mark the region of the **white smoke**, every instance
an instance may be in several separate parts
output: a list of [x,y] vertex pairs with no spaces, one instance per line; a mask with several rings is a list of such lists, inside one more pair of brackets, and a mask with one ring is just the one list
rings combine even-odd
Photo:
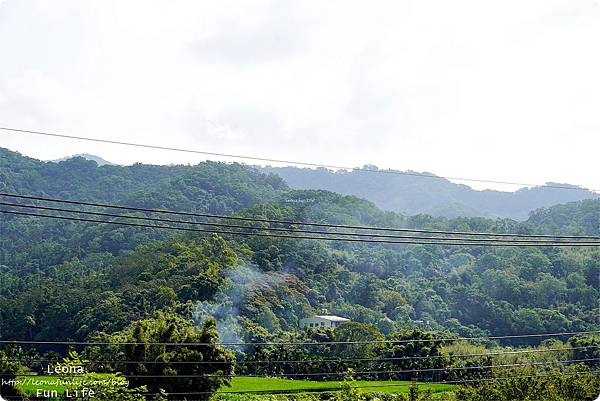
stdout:
[[[266,273],[247,265],[240,265],[227,273],[226,283],[218,293],[213,301],[201,301],[197,303],[194,313],[194,318],[198,325],[202,325],[206,319],[212,317],[216,319],[219,336],[222,343],[237,343],[244,342],[242,326],[240,322],[240,309],[252,291],[274,289],[286,282],[287,274],[277,273]],[[236,350],[243,350],[239,347],[232,347]]]

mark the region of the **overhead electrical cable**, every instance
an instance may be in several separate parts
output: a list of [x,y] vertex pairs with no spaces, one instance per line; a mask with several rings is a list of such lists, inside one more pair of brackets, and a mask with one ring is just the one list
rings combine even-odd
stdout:
[[[473,379],[463,379],[440,381],[433,381],[394,383],[362,384],[350,384],[350,388],[355,389],[366,389],[391,388],[442,384],[458,384],[476,383],[484,381],[519,380],[538,378],[574,376],[591,374],[598,374],[600,371],[578,371],[574,372],[567,372],[538,374],[513,376],[503,376]],[[314,393],[338,392],[344,390],[342,386],[342,382],[335,382],[339,387],[305,388],[300,388],[291,390],[287,389],[238,390],[226,390],[218,391],[217,394],[278,394],[283,395],[309,392]],[[195,392],[170,392],[165,394],[168,396],[186,396],[185,400],[190,401],[204,401],[199,399],[195,400],[187,398],[187,396],[193,396],[214,395],[213,391],[197,391]],[[22,396],[4,396],[5,398],[14,399],[22,399]],[[157,393],[141,393],[145,396],[152,396],[157,395]],[[323,384],[327,385],[328,381]]]
[[[353,374],[360,375],[404,374],[413,373],[438,372],[444,371],[488,369],[501,368],[531,366],[542,366],[560,364],[576,363],[598,361],[600,358],[587,358],[583,359],[577,359],[537,362],[529,362],[495,365],[480,365],[458,366],[453,366],[441,368],[434,368],[412,369],[392,370],[362,371],[353,371]],[[234,374],[230,375],[224,375],[208,374],[207,377],[284,377],[288,376],[292,377],[299,376],[341,376],[349,374],[347,372],[321,372],[289,373],[267,373],[263,375],[251,374],[238,375]]]
[[600,190],[563,185],[551,184],[540,184],[471,178],[444,176],[412,172],[406,172],[394,170],[385,170],[334,165],[287,160],[271,158],[223,153],[156,145],[145,144],[105,139],[94,138],[62,134],[5,127],[0,127],[0,130],[16,133],[21,133],[58,138],[70,139],[93,142],[128,146],[188,153],[237,159],[297,165],[311,167],[318,167],[339,170],[345,170],[374,173],[382,173],[417,177],[434,179],[451,180],[521,186],[534,187],[541,187],[561,189],[600,192]]
[[502,237],[533,238],[566,239],[600,239],[600,236],[572,236],[540,234],[519,234],[484,232],[454,231],[423,229],[416,229],[353,225],[336,224],[270,219],[256,217],[230,216],[205,213],[181,211],[177,211],[166,209],[158,209],[135,207],[101,203],[72,200],[9,193],[0,193],[0,196],[21,199],[61,203],[73,205],[98,207],[140,212],[177,215],[191,217],[213,218],[217,219],[278,224],[310,226],[328,228],[350,229],[374,231],[397,232],[455,235],[483,236]]
[[[394,357],[368,358],[345,358],[294,360],[249,360],[235,361],[236,366],[244,365],[265,364],[294,364],[329,363],[352,362],[383,362],[413,360],[446,359],[459,358],[472,358],[511,355],[530,354],[557,352],[564,352],[585,349],[595,349],[600,347],[600,346],[591,345],[587,346],[541,349],[528,349],[508,351],[490,352],[466,354],[430,355]],[[162,364],[166,365],[177,364],[232,364],[232,361],[172,361],[122,360],[94,360],[85,362],[84,365],[103,364]],[[8,358],[4,360],[12,362],[34,363],[49,362],[60,362],[60,360],[28,358]]]
[[347,242],[367,243],[396,244],[432,245],[451,246],[474,246],[519,247],[538,247],[542,246],[555,247],[590,247],[599,246],[599,242],[534,242],[523,243],[505,242],[446,242],[438,241],[433,238],[429,241],[417,240],[391,240],[375,239],[353,238],[330,237],[314,236],[297,236],[280,234],[218,230],[203,229],[199,228],[179,227],[138,223],[129,223],[117,221],[98,220],[85,218],[50,215],[9,210],[0,210],[0,213],[24,216],[49,218],[54,219],[126,226],[145,228],[166,229],[170,230],[196,232],[208,233],[225,235],[225,234],[274,238],[313,240]]
[[223,342],[219,343],[207,342],[115,342],[89,341],[69,341],[47,340],[0,340],[0,344],[33,344],[56,345],[112,346],[121,345],[148,345],[171,346],[212,346],[216,344],[230,346],[316,346],[339,345],[384,344],[428,343],[439,342],[471,341],[482,340],[488,341],[514,339],[575,336],[576,335],[600,333],[600,330],[592,330],[588,331],[559,332],[547,333],[521,334],[463,337],[451,337],[420,339],[378,340],[358,341],[334,341],[312,342]]
[[[453,366],[441,368],[408,369],[396,370],[358,371],[352,372],[357,375],[372,375],[395,374],[424,373],[460,370],[458,371],[468,370],[504,368],[530,366],[542,366],[575,363],[598,361],[600,358],[588,358],[584,359],[576,359],[538,362],[526,362],[509,364],[493,365],[483,365]],[[253,378],[276,377],[323,376],[343,376],[348,374],[348,371],[338,372],[329,372],[279,373],[253,374],[178,374],[174,375],[156,374],[133,374],[135,375],[124,374],[123,377],[130,378],[206,378],[210,377],[225,378]],[[25,373],[18,376],[24,377],[33,376],[39,376],[35,373]],[[60,374],[49,374],[44,377],[60,377]],[[0,377],[5,376],[14,376],[14,374],[0,374]],[[71,376],[84,376],[86,373],[74,374]]]
[[[329,235],[334,235],[354,237],[383,238],[421,240],[460,241],[506,243],[530,243],[542,245],[561,243],[560,241],[552,241],[537,239],[510,239],[488,238],[448,237],[424,236],[419,236],[380,234],[339,232],[287,228],[237,225],[229,224],[166,219],[143,216],[137,216],[80,210],[21,204],[8,202],[0,202],[0,206],[6,206],[39,210],[63,212],[73,214],[85,214],[97,216],[120,218],[131,220],[141,220],[155,222],[208,226],[232,229],[284,232],[291,233]],[[600,240],[597,244],[600,246]]]

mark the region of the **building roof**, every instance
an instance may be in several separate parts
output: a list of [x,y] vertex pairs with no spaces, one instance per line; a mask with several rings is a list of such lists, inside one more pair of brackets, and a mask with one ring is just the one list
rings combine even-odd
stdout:
[[314,317],[316,317],[331,321],[342,322],[350,321],[350,319],[345,318],[337,316],[331,315],[317,315]]

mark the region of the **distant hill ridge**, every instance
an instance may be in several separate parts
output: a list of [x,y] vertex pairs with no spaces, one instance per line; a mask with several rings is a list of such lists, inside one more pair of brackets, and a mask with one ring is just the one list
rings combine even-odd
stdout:
[[496,217],[526,220],[532,210],[559,204],[589,199],[599,199],[600,195],[586,190],[539,187],[508,192],[486,190],[480,191],[442,179],[424,178],[412,175],[382,174],[367,172],[335,172],[325,169],[254,167],[236,163],[204,162],[194,166],[186,165],[165,166],[136,164],[129,166],[118,166],[92,154],[81,154],[49,162],[40,161],[0,147],[0,188],[7,192],[36,193],[101,201],[121,202],[152,207],[168,207],[186,210],[199,210],[217,213],[231,213],[250,206],[258,201],[273,200],[290,189],[320,189],[365,199],[382,209],[409,215],[425,214],[444,217]]
[[43,162],[0,147],[0,191],[4,192],[24,194],[42,194],[53,197],[105,202],[152,208],[167,208],[223,214],[229,214],[250,206],[260,201],[267,201],[290,189],[280,177],[259,172],[255,169],[239,164],[228,164],[216,162],[205,162],[194,166],[184,165],[165,166],[157,165],[134,164],[129,166],[111,165],[99,166],[96,160],[89,160],[83,157],[72,157],[60,162]]
[[52,162],[61,162],[69,160],[75,158],[80,157],[84,159],[96,162],[99,166],[108,165],[115,165],[115,163],[110,162],[98,156],[86,153],[83,153],[79,154],[74,154],[76,155],[69,156],[54,160],[49,160]]
[[[322,168],[316,169],[292,167],[266,167],[261,170],[279,175],[294,189],[322,189],[367,199],[383,209],[410,215],[419,214],[429,214],[434,216],[457,217],[461,216],[470,217],[480,216],[493,218],[498,217],[526,220],[530,212],[538,208],[587,199],[600,199],[600,194],[583,189],[575,189],[569,190],[557,188],[543,187],[524,188],[514,192],[506,192],[490,190],[475,190],[465,185],[457,184],[442,178],[437,179],[425,178],[414,175],[388,174],[379,174],[371,172],[351,171],[334,171]],[[557,184],[564,187],[570,184]],[[374,165],[369,169],[377,169]],[[432,175],[427,172],[422,175]]]

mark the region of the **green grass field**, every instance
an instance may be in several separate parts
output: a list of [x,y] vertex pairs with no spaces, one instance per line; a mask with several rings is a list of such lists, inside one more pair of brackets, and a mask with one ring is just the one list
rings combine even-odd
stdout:
[[[271,392],[275,393],[280,392],[306,392],[341,389],[343,382],[326,382],[272,378],[253,378],[241,377],[233,379],[230,387],[222,387],[219,392],[223,394],[241,392],[255,392],[262,394]],[[361,387],[361,391],[368,392],[395,393],[407,393],[411,382],[401,381],[355,381],[352,386]],[[34,395],[38,389],[43,390],[55,390],[60,394],[64,393],[65,387],[49,384],[56,380],[56,377],[40,376],[28,376],[26,377],[17,377],[24,382],[16,387],[24,393],[30,395]],[[418,383],[421,390],[430,390],[434,393],[452,391],[455,386],[444,384],[434,384]],[[31,382],[34,379],[36,383]]]
[[[325,382],[271,378],[233,378],[231,387],[221,387],[220,393],[249,391],[264,392],[298,391],[299,392],[305,391],[334,390],[341,388],[343,382]],[[368,392],[395,393],[404,393],[408,392],[411,382],[401,381],[355,381],[352,386],[362,387],[361,391]],[[452,391],[455,386],[444,384],[431,384],[419,383],[420,390],[430,390],[433,392],[441,392]]]

